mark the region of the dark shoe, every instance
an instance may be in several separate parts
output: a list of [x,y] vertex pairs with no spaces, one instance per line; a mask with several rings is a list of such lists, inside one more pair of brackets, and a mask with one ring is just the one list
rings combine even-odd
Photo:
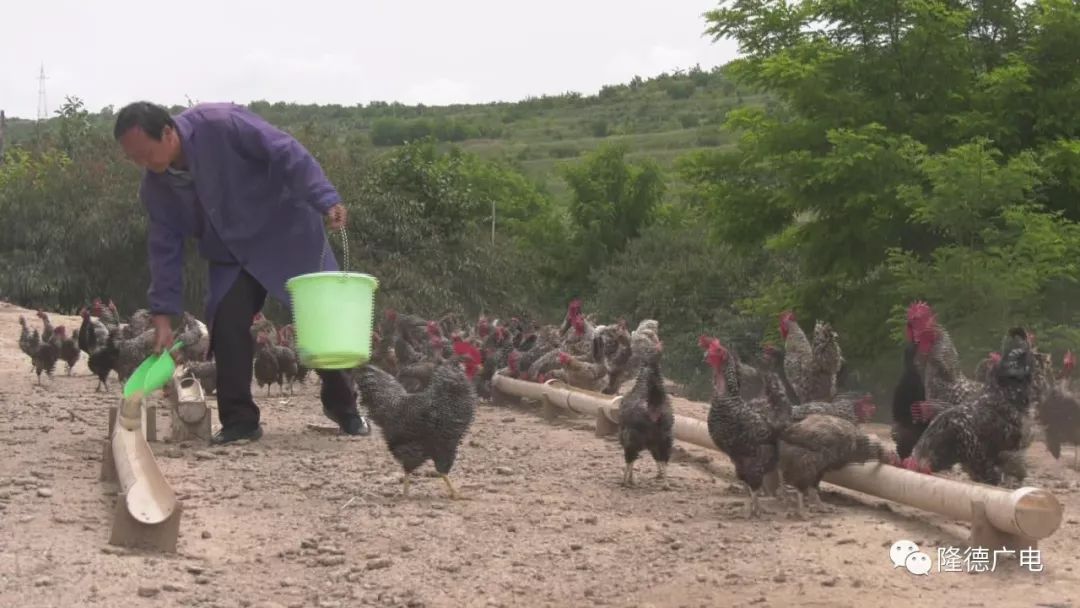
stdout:
[[344,434],[356,436],[365,436],[369,435],[371,431],[369,423],[364,417],[354,413],[347,414],[343,417],[337,416],[324,407],[323,412],[329,419],[338,424]]
[[262,437],[262,429],[260,424],[253,427],[245,425],[243,426],[235,426],[221,429],[213,435],[210,441],[211,445],[221,445],[244,439],[252,441],[255,441]]

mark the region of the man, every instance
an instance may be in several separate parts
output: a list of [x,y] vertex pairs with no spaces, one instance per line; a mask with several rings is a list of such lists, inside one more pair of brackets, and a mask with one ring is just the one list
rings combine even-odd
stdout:
[[[254,346],[250,330],[253,318],[262,308],[268,294],[289,305],[285,282],[296,275],[339,268],[329,246],[321,215],[326,217],[331,230],[346,226],[347,210],[316,160],[299,142],[244,107],[227,103],[200,104],[173,117],[161,106],[138,101],[123,108],[118,114],[113,134],[129,159],[145,169],[139,193],[149,216],[149,264],[152,284],[147,292],[156,335],[155,351],[160,352],[173,344],[172,319],[182,313],[182,274],[184,238],[197,238],[201,255],[209,262],[209,291],[205,313],[211,336],[210,348],[217,365],[217,398],[221,428],[211,441],[219,445],[242,439],[257,440],[262,434],[259,409],[251,396]],[[349,435],[369,435],[371,426],[357,411],[355,392],[346,371],[316,370],[322,380],[321,398],[324,413]]]

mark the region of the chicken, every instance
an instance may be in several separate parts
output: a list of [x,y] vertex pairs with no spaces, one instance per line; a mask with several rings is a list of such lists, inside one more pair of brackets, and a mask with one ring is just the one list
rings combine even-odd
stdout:
[[787,423],[782,415],[779,419],[771,418],[764,409],[750,405],[741,397],[739,384],[738,359],[734,352],[728,350],[715,338],[710,345],[707,357],[714,372],[715,393],[712,398],[707,420],[709,434],[713,441],[733,462],[738,477],[749,489],[748,517],[757,517],[761,512],[757,494],[760,490],[765,476],[776,469],[778,461],[778,441],[780,433]]
[[633,472],[634,464],[642,450],[648,450],[657,465],[657,478],[666,490],[669,486],[666,471],[673,447],[674,414],[670,400],[667,394],[660,366],[661,352],[658,348],[644,363],[631,390],[624,396],[619,405],[619,441],[624,453],[625,467],[623,483],[628,486],[634,486]]
[[294,390],[293,385],[297,378],[299,366],[296,353],[291,349],[279,343],[269,347],[277,361],[277,381],[280,393],[284,395],[284,385],[287,384],[289,389],[289,393],[293,394]]
[[914,417],[922,421],[930,421],[945,408],[956,405],[976,397],[987,388],[984,383],[967,378],[960,369],[959,356],[948,332],[937,320],[931,308],[924,302],[915,302],[908,309],[908,321],[917,344],[915,363],[924,383],[925,400],[915,405]]
[[779,329],[784,342],[784,368],[786,377],[795,393],[796,400],[800,403],[807,400],[814,356],[813,348],[797,321],[793,312],[785,311],[780,316]]
[[280,374],[278,361],[271,342],[270,333],[257,333],[253,369],[253,374],[259,388],[267,386],[267,395],[269,398],[271,385],[279,381]]
[[258,312],[254,316],[252,321],[251,330],[252,337],[257,343],[259,335],[267,335],[267,344],[274,345],[277,343],[277,334],[275,326],[262,312]]
[[185,361],[201,361],[205,360],[209,347],[209,333],[205,324],[188,312],[184,312],[182,316],[182,324],[181,333],[177,336],[177,340],[182,341],[183,345],[178,350],[179,356]]
[[780,433],[779,450],[779,467],[782,479],[797,490],[797,505],[796,516],[804,517],[804,494],[814,506],[824,508],[817,489],[824,474],[852,463],[860,463],[875,459],[882,462],[893,462],[884,448],[864,434],[851,421],[831,415],[812,414],[788,426]]
[[199,383],[206,395],[210,395],[216,393],[216,383],[217,379],[216,370],[216,363],[213,361],[198,361],[186,363],[183,375],[195,378]]
[[1034,358],[1027,334],[1023,328],[1011,328],[1004,339],[1001,350],[1002,357],[993,373],[993,380],[984,392],[953,407],[946,407],[930,424],[904,463],[907,468],[929,473],[947,469],[956,464],[961,464],[973,481],[999,486],[1002,482],[1001,455],[1020,449],[1026,437],[1025,418],[1030,408],[1031,386],[1034,376]]
[[32,360],[37,348],[41,341],[39,332],[36,328],[31,330],[24,316],[19,316],[19,322],[21,327],[21,331],[18,343],[21,351],[31,358],[31,371],[35,371],[35,365]]
[[107,392],[108,388],[107,380],[110,373],[117,368],[120,352],[117,342],[119,330],[107,334],[104,344],[99,345],[89,354],[87,366],[99,381],[94,392],[99,392],[103,387]]
[[[744,400],[749,401],[766,397],[765,392],[764,379],[760,371],[754,367],[739,360],[738,365],[740,395]],[[707,364],[710,360],[710,347],[717,339],[707,335],[700,335],[698,341],[698,346],[704,350],[703,359]]]
[[151,322],[152,316],[149,310],[145,309],[137,309],[130,317],[124,331],[124,337],[127,338],[137,336],[152,328]]
[[807,394],[804,401],[831,401],[836,398],[838,377],[841,368],[844,362],[837,333],[830,324],[819,320],[815,325],[812,342],[813,358],[807,380]]
[[911,451],[927,427],[927,423],[915,420],[913,406],[925,401],[925,391],[921,376],[915,364],[917,344],[912,341],[905,346],[902,372],[893,393],[891,437],[896,445],[896,450],[900,458],[906,458],[911,455]]
[[365,365],[356,369],[354,375],[361,401],[367,408],[372,419],[381,429],[388,449],[403,469],[403,495],[407,496],[412,473],[429,459],[433,461],[436,471],[445,483],[451,497],[455,499],[460,497],[449,476],[456,459],[459,446],[474,421],[477,397],[470,378],[456,357],[440,363],[433,373],[430,384],[423,392],[409,394],[393,376],[375,366]]
[[48,315],[48,314],[40,310],[37,310],[36,315],[42,322],[43,327],[41,333],[41,342],[51,342],[54,334],[54,328]]
[[45,372],[48,377],[52,380],[56,364],[60,356],[60,335],[51,330],[52,339],[47,341],[43,340],[36,346],[31,357],[38,384],[41,384],[41,373]]
[[279,344],[290,349],[293,352],[297,367],[295,376],[295,380],[302,384],[306,383],[306,378],[311,370],[302,364],[296,344],[295,328],[291,323],[279,328]]
[[131,338],[121,339],[117,337],[118,331],[110,333],[110,337],[118,351],[114,367],[121,383],[125,382],[139,365],[147,358],[152,355],[156,337],[154,329],[148,329],[139,335]]
[[100,320],[92,317],[89,309],[84,308],[79,312],[83,320],[78,333],[78,348],[89,356],[95,352],[98,348],[104,347],[108,337],[108,329]]
[[559,351],[558,360],[562,368],[551,371],[551,377],[563,381],[571,386],[591,391],[600,391],[608,385],[608,369],[605,364],[602,340],[598,337],[594,338],[592,362],[579,357],[575,357],[564,351]]
[[[1067,443],[1080,447],[1080,400],[1072,391],[1068,380],[1071,375],[1076,362],[1071,351],[1067,351],[1064,357],[1062,375],[1054,385],[1036,403],[1036,413],[1038,421],[1044,428],[1044,438],[1047,449],[1055,459],[1060,459],[1061,445]],[[1074,449],[1074,464],[1080,460],[1080,449]]]
[[66,366],[66,373],[68,376],[72,375],[73,368],[80,358],[81,353],[76,340],[67,336],[67,331],[65,326],[57,326],[54,331],[59,340],[59,356]]
[[811,415],[824,415],[838,417],[854,424],[861,424],[871,420],[876,410],[876,406],[872,400],[872,396],[868,394],[863,396],[849,395],[840,395],[833,401],[812,401],[792,406],[791,411],[791,420],[797,422]]

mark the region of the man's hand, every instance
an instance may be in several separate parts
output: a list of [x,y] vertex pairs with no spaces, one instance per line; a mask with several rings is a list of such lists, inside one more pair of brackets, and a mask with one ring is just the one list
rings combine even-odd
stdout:
[[343,204],[339,203],[329,209],[326,215],[327,221],[327,225],[330,230],[340,230],[346,226],[347,218],[347,212],[346,208]]
[[172,318],[168,315],[153,315],[151,322],[155,332],[154,354],[160,354],[171,347],[174,342],[174,337],[172,327]]

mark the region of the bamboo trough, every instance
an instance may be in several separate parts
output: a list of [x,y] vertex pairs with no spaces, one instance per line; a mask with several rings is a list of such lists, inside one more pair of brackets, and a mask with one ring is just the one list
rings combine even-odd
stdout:
[[110,413],[110,437],[105,441],[100,480],[119,484],[108,544],[120,546],[148,548],[166,552],[175,552],[178,540],[181,506],[171,486],[163,475],[148,441],[150,435],[154,432],[155,408],[146,407],[145,401],[140,407],[140,424],[132,430],[125,429],[120,423],[114,407]]
[[[970,523],[972,547],[1005,547],[1017,550],[1037,547],[1038,541],[1050,536],[1060,527],[1063,517],[1063,506],[1053,494],[1041,488],[1025,487],[1010,491],[1002,488],[919,473],[886,464],[851,464],[824,476],[826,482],[845,488]],[[519,380],[496,374],[492,381],[493,393],[540,401],[549,417],[562,410],[593,417],[596,422],[596,432],[600,437],[617,431],[620,396],[611,396],[577,389],[557,380],[550,380],[542,384]],[[675,414],[673,433],[677,440],[713,450],[719,450],[711,439],[706,421]]]

